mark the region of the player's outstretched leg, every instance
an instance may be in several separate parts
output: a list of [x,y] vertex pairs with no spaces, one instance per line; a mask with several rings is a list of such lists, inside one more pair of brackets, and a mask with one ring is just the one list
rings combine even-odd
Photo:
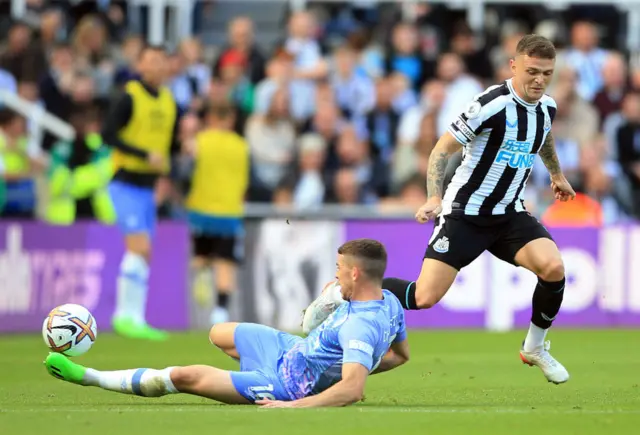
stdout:
[[153,190],[141,188],[117,181],[113,181],[109,187],[110,196],[118,217],[119,225],[125,234],[125,241],[126,251],[121,261],[117,282],[116,308],[112,321],[114,331],[120,335],[130,338],[154,340],[158,341],[167,339],[167,333],[156,329],[148,325],[145,318],[150,270],[151,239],[154,229],[156,208]]
[[66,356],[56,353],[50,353],[45,361],[45,366],[48,372],[53,376],[64,381],[84,386],[93,386],[111,391],[147,397],[158,397],[170,394],[184,393],[209,398],[226,404],[248,404],[251,403],[237,392],[232,382],[230,372],[208,366],[198,365],[183,367],[171,367],[160,370],[143,368],[114,371],[100,371],[82,366],[69,360]]
[[410,310],[429,309],[439,302],[445,295],[452,285],[458,273],[458,269],[442,261],[431,258],[424,258],[419,277],[416,281],[409,281],[396,278],[384,278],[382,283],[383,287],[393,293],[399,300],[404,309]]
[[545,341],[547,333],[558,313],[562,303],[565,285],[564,267],[559,250],[553,241],[549,238],[540,238],[527,243],[516,255],[516,263],[534,272],[538,277],[538,281],[532,300],[532,315],[529,330],[520,353],[521,360],[526,364],[539,367],[549,382],[557,384],[563,383],[569,380],[569,374],[565,367],[549,353],[550,341]]

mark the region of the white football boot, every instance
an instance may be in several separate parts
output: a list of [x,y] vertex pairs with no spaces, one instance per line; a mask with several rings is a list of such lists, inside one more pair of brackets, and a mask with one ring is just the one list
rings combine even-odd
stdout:
[[307,335],[321,324],[342,304],[346,302],[342,297],[341,288],[336,281],[333,281],[326,285],[320,296],[313,301],[304,311],[304,315],[302,324],[303,334]]
[[550,341],[545,341],[543,346],[537,350],[532,352],[520,351],[520,357],[523,363],[532,366],[538,366],[542,371],[547,380],[556,384],[567,382],[570,376],[568,372],[563,365],[559,362],[549,353],[550,345]]

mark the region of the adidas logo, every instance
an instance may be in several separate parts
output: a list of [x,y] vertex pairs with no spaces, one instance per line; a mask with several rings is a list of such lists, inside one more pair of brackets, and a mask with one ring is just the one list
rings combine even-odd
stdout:
[[448,252],[449,248],[449,242],[448,237],[444,236],[437,240],[433,246],[433,249],[437,252],[441,253],[445,253]]

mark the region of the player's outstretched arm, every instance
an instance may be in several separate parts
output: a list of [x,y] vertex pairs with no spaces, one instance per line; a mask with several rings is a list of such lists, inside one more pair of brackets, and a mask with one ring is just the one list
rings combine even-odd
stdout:
[[431,153],[429,160],[429,164],[427,174],[427,194],[428,200],[417,212],[415,216],[416,220],[420,223],[424,223],[437,217],[442,210],[441,204],[444,193],[444,185],[446,170],[449,158],[456,152],[461,149],[462,145],[451,133],[446,132],[438,141]]
[[444,192],[444,183],[447,164],[450,157],[456,152],[461,149],[462,145],[451,133],[445,132],[440,138],[433,149],[429,159],[427,183],[427,190],[428,198],[436,197],[442,199]]
[[289,402],[272,401],[266,400],[256,401],[256,404],[263,405],[263,407],[293,407],[297,408],[316,407],[338,407],[350,405],[363,399],[366,381],[369,371],[365,366],[359,363],[344,363],[342,369],[342,380],[326,390],[316,395]]
[[540,150],[539,154],[551,177],[551,186],[554,192],[555,198],[562,201],[575,198],[575,192],[562,172],[560,164],[555,148],[554,138],[551,132],[549,132]]
[[551,132],[549,132],[540,150],[539,154],[541,158],[551,177],[557,176],[561,176],[562,172],[560,164],[555,148],[555,142],[553,136]]
[[409,361],[409,345],[407,339],[393,343],[387,353],[382,359],[378,367],[371,373],[372,375],[382,373],[398,367]]

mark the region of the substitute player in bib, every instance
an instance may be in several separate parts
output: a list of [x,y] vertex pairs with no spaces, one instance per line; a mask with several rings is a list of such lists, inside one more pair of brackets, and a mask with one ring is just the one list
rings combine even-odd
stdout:
[[212,325],[229,321],[228,304],[230,295],[236,288],[236,264],[241,261],[243,249],[243,226],[244,200],[249,181],[249,150],[246,141],[234,132],[235,114],[233,107],[227,104],[217,104],[208,108],[206,118],[207,128],[198,134],[193,145],[189,150],[195,161],[195,167],[186,204],[194,254],[193,264],[194,274],[194,293],[198,301],[208,301],[212,290],[209,276],[210,266],[215,271],[217,302],[210,319]]
[[389,291],[380,289],[387,258],[384,246],[375,240],[361,239],[347,242],[338,249],[337,275],[345,302],[305,339],[261,325],[228,323],[214,326],[209,334],[211,342],[240,363],[240,371],[231,372],[207,366],[170,367],[163,370],[137,369],[105,372],[87,368],[74,363],[61,354],[51,353],[44,364],[51,375],[66,381],[87,386],[96,386],[107,390],[149,397],[156,397],[174,393],[186,393],[209,398],[228,404],[248,404],[255,403],[268,407],[309,407],[349,405],[363,399],[367,375],[385,372],[404,364],[409,358],[403,310],[398,300]]
[[149,46],[142,51],[138,66],[142,79],[126,83],[125,91],[111,107],[103,127],[103,135],[105,142],[114,148],[113,159],[116,172],[108,190],[116,212],[118,224],[125,235],[125,253],[122,259],[117,284],[117,298],[113,324],[114,331],[124,336],[135,338],[158,340],[166,339],[166,333],[150,327],[145,320],[151,246],[151,242],[156,222],[156,205],[154,197],[154,187],[159,176],[168,174],[170,167],[170,151],[177,149],[176,136],[178,109],[170,90],[162,85],[166,77],[165,70],[167,59],[164,48]]
[[[556,52],[552,43],[540,35],[527,35],[519,41],[516,57],[509,62],[514,77],[499,85],[492,86],[474,99],[438,141],[430,156],[427,181],[428,200],[415,215],[420,224],[435,218],[435,225],[418,279],[413,281],[390,278],[384,280],[384,287],[392,291],[407,309],[431,308],[444,296],[453,283],[458,272],[487,250],[497,257],[514,265],[526,268],[538,276],[538,282],[533,295],[531,324],[520,354],[522,361],[539,367],[550,382],[564,383],[570,378],[567,370],[549,354],[546,335],[561,307],[565,285],[565,272],[560,252],[548,231],[524,209],[523,191],[538,153],[550,174],[551,186],[557,200],[566,201],[575,197],[575,193],[563,174],[555,150],[551,127],[556,111],[556,102],[544,93],[554,73]],[[462,147],[463,160],[446,190],[442,189],[448,158]]]

